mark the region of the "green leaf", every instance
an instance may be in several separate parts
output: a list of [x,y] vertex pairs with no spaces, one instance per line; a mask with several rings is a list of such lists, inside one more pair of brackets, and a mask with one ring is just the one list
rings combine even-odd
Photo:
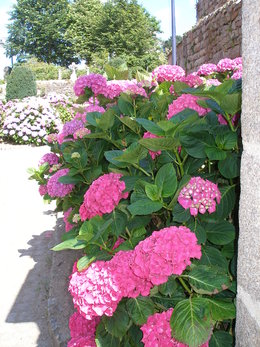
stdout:
[[177,283],[175,277],[176,276],[170,276],[167,282],[159,286],[159,292],[164,295],[171,296],[174,294],[177,289]]
[[226,178],[231,179],[239,176],[240,172],[240,157],[238,154],[234,153],[230,153],[225,160],[219,161],[218,166],[220,173]]
[[73,238],[65,241],[57,245],[50,250],[57,251],[59,251],[69,249],[73,249],[77,250],[78,249],[82,249],[86,247],[86,242],[82,241],[78,241],[77,238]]
[[177,204],[176,204],[173,209],[172,214],[172,220],[177,222],[180,223],[184,223],[189,220],[190,216],[190,212],[189,209],[187,209],[185,210],[181,205]]
[[217,299],[211,298],[207,298],[208,301],[210,305],[211,315],[213,320],[216,321],[221,321],[229,319],[234,319],[236,316],[236,308],[233,302]]
[[145,191],[148,198],[153,201],[157,201],[160,200],[160,193],[159,189],[156,185],[147,183],[145,187]]
[[101,119],[96,119],[97,126],[103,130],[105,131],[113,127],[115,120],[115,113],[112,109],[108,109],[105,113],[104,112],[100,118]]
[[159,136],[163,136],[165,135],[165,131],[159,126],[155,123],[149,120],[142,118],[138,118],[136,119],[137,123],[138,123],[143,126],[143,128],[151,133],[156,135]]
[[228,114],[232,115],[232,116],[239,112],[241,109],[241,104],[242,102],[241,97],[242,99],[241,93],[234,93],[236,94],[231,94],[223,95],[220,102],[220,107]]
[[178,145],[178,143],[176,139],[167,137],[168,138],[148,138],[139,140],[139,143],[143,146],[152,151],[169,150],[174,150]]
[[125,116],[126,117],[118,117],[118,118],[120,121],[121,122],[134,132],[138,134],[138,133],[140,129],[140,128],[137,123],[137,120],[134,120],[129,117]]
[[217,266],[226,271],[228,270],[228,263],[226,259],[220,251],[216,248],[209,246],[205,246],[201,248],[202,254],[202,256],[199,262],[200,262],[201,265],[213,266]]
[[134,114],[134,108],[133,106],[131,97],[125,94],[121,94],[120,98],[118,100],[118,106],[120,110],[122,113],[123,114],[127,116],[133,116]]
[[152,201],[149,199],[140,199],[127,207],[130,212],[133,216],[140,215],[146,215],[151,214],[160,210],[163,206],[164,205],[160,202]]
[[101,321],[96,330],[96,336],[95,340],[97,347],[119,347],[121,346],[120,339],[117,337],[112,335],[107,332],[103,322]]
[[93,238],[94,234],[94,232],[92,222],[91,220],[86,220],[82,225],[79,232],[79,235],[83,237],[80,238],[85,240],[84,241],[88,242]]
[[205,159],[198,159],[190,157],[189,157],[185,163],[184,169],[186,173],[191,175],[196,172],[201,168],[205,161]]
[[189,87],[186,83],[178,81],[175,81],[173,84],[174,88],[174,92],[178,94],[181,94],[181,92]]
[[177,180],[175,168],[174,168],[173,164],[169,163],[164,165],[159,169],[159,170],[155,178],[155,183],[159,189],[159,190],[161,194],[164,198],[172,196],[175,192],[177,188]]
[[233,225],[227,221],[221,221],[223,222],[213,223],[208,223],[205,225],[205,229],[207,233],[207,236],[208,240],[214,244],[219,245],[225,245],[229,243],[235,239],[235,230],[234,225]]
[[222,149],[229,150],[233,149],[237,144],[237,133],[231,131],[225,132],[223,134],[223,129],[221,133],[217,135],[215,140],[218,147]]
[[80,258],[77,262],[77,267],[78,271],[81,271],[85,269],[90,266],[90,264],[96,260],[96,257],[95,257],[84,256]]
[[120,303],[117,308],[112,317],[105,317],[103,318],[103,322],[107,331],[107,332],[116,337],[120,338],[124,337],[130,326],[130,318],[126,310],[125,304],[121,303]]
[[59,177],[58,181],[61,183],[66,184],[76,184],[82,181],[82,178],[76,177],[75,176],[73,177],[66,175],[67,176],[63,176]]
[[208,132],[204,131],[201,131],[197,133],[189,133],[180,137],[180,140],[182,145],[185,149],[189,155],[195,158],[205,158],[206,156],[206,148],[211,147],[209,146],[214,146],[215,142],[213,138]]
[[212,329],[211,323],[210,314],[209,304],[206,299],[202,298],[191,298],[181,301],[175,306],[170,322],[172,330],[172,334],[175,339],[181,342],[186,344],[190,347],[197,347],[201,345],[207,341]]
[[211,147],[205,147],[205,152],[209,160],[224,160],[227,156],[226,152],[219,148],[213,146]]
[[[205,243],[207,238],[205,229],[203,227],[198,220],[196,221],[192,219],[188,224],[187,222],[187,227],[196,234],[197,239],[199,244]],[[190,209],[186,210],[189,211],[189,210]]]
[[224,331],[216,331],[212,336],[209,343],[209,347],[232,347],[233,345],[233,340],[232,336],[228,333]]
[[138,164],[140,160],[146,157],[147,153],[148,153],[146,149],[144,148],[139,144],[135,142],[129,146],[121,155],[115,158],[117,161],[121,162],[125,162],[133,164]]
[[101,118],[102,114],[103,113],[97,112],[90,112],[88,113],[87,114],[86,119],[89,124],[93,126],[97,127],[97,120]]
[[187,275],[190,284],[194,290],[196,292],[200,294],[206,294],[210,295],[212,294],[216,294],[223,290],[227,289],[231,285],[230,280],[228,274],[227,274],[217,267],[202,265],[194,266],[194,267]]
[[138,325],[142,325],[146,322],[148,317],[154,314],[154,306],[153,302],[150,298],[146,297],[142,297],[141,296],[132,299],[128,299],[126,303],[127,310],[134,323]]
[[116,158],[122,155],[124,152],[120,150],[114,150],[112,151],[107,151],[104,153],[106,160],[113,164],[114,165],[120,168],[124,168],[128,166],[129,164],[127,162],[119,161],[114,158]]
[[219,189],[221,193],[221,199],[220,204],[217,205],[216,210],[216,212],[211,216],[217,216],[219,220],[220,219],[224,219],[227,218],[230,213],[233,209],[235,204],[236,197],[235,190],[235,186],[222,186],[224,187],[219,187]]
[[113,222],[111,225],[112,230],[114,235],[118,236],[125,231],[126,226],[127,222],[127,218],[126,214],[118,210],[114,210],[112,213],[112,216]]

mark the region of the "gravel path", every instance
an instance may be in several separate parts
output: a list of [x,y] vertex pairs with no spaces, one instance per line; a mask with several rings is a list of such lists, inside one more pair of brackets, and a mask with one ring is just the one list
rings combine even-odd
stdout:
[[35,148],[24,146],[11,146],[0,144],[0,220],[1,240],[0,263],[1,284],[0,289],[0,347],[49,347],[54,346],[48,332],[47,306],[49,290],[50,269],[52,261],[51,252],[48,245],[56,223],[56,215],[52,213],[54,206],[44,204],[38,192],[36,181],[28,181],[28,175],[26,171],[28,167],[36,167],[39,159],[48,149],[43,147]]

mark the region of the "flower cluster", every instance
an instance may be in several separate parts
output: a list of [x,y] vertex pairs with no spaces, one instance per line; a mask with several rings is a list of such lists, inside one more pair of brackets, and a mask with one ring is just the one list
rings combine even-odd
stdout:
[[196,75],[191,74],[180,78],[179,81],[185,83],[191,87],[196,87],[203,84],[203,79]]
[[76,81],[74,87],[74,91],[76,96],[84,95],[85,93],[85,89],[87,88],[91,89],[94,95],[104,94],[107,84],[106,78],[99,74],[93,74],[92,72],[92,74],[80,76]]
[[84,128],[84,122],[80,119],[74,119],[70,121],[65,123],[63,126],[62,130],[58,135],[57,140],[58,138],[58,143],[61,144],[67,136],[72,135],[72,137],[77,130]]
[[92,317],[105,315],[112,316],[120,300],[124,297],[134,298],[140,295],[147,296],[154,285],[158,285],[166,282],[169,276],[173,274],[180,275],[191,262],[191,258],[201,258],[201,247],[197,243],[197,239],[195,234],[185,227],[170,227],[155,232],[149,237],[138,244],[134,250],[130,251],[119,251],[109,262],[99,261],[91,264],[89,268],[80,272],[77,271],[72,274],[69,287],[69,290],[73,297],[74,304],[82,315],[88,319],[92,319]]
[[153,79],[157,80],[158,82],[171,81],[173,82],[176,81],[185,76],[185,71],[180,66],[174,65],[162,65],[153,70],[152,75]]
[[195,216],[199,213],[203,214],[207,211],[211,213],[215,212],[216,208],[216,201],[219,205],[221,198],[221,194],[216,184],[212,183],[211,181],[205,180],[200,177],[192,177],[188,184],[182,189],[177,200],[184,209],[190,209],[190,214]]
[[39,193],[42,197],[43,196],[48,193],[47,186],[45,185],[40,185],[39,188]]
[[[155,151],[157,152],[149,150],[149,153],[152,159],[155,160],[155,158],[161,154],[161,151]],[[143,138],[157,138],[159,137],[149,132],[145,132],[143,136]]]
[[75,140],[80,139],[81,139],[86,135],[90,134],[92,132],[88,129],[86,128],[81,128],[77,130],[76,130],[73,135],[73,137]]
[[68,347],[96,347],[95,338],[95,334],[96,328],[100,321],[100,317],[96,317],[91,320],[87,320],[77,312],[76,312],[70,317],[69,324],[71,339],[68,343]]
[[124,193],[125,187],[125,183],[119,179],[123,176],[120,174],[110,173],[104,175],[93,181],[89,188],[86,192],[84,196],[84,201],[80,208],[80,215],[82,221],[89,219],[97,215],[102,216],[103,214],[112,212],[118,204],[121,199],[125,199],[129,196],[127,192]]
[[197,102],[199,99],[199,97],[193,95],[187,94],[183,94],[180,96],[169,105],[168,113],[167,118],[169,119],[187,108],[192,109],[198,112],[199,116],[203,116],[208,113],[208,109],[206,109],[200,106]]
[[228,58],[227,58],[220,60],[217,65],[217,71],[221,73],[224,72],[229,71],[233,71],[236,65],[235,64],[233,60]]
[[59,157],[54,153],[47,153],[40,159],[39,164],[39,166],[45,164],[43,163],[48,163],[50,166],[55,165],[59,163]]
[[[142,326],[141,329],[143,333],[143,337],[142,341],[145,347],[156,347],[154,346],[163,347],[188,347],[187,345],[180,342],[171,337],[171,333],[170,320],[173,310],[172,308],[167,311],[160,313],[156,313],[148,318],[147,323]],[[209,343],[207,342],[200,346],[203,347],[208,347]]]
[[58,181],[60,177],[65,176],[69,173],[69,169],[62,169],[58,171],[53,175],[51,176],[47,183],[47,188],[48,194],[52,197],[64,197],[69,194],[70,194],[74,187],[74,185],[72,184],[64,184]]
[[35,97],[29,97],[20,101],[8,103],[5,106],[5,118],[3,126],[3,131],[4,139],[13,141],[20,144],[33,144],[40,145],[44,144],[45,138],[48,134],[58,132],[62,125],[59,116],[59,114],[47,100]]
[[204,64],[200,66],[197,72],[197,73],[200,77],[201,75],[206,76],[211,75],[211,74],[216,72],[217,70],[217,66],[214,64]]
[[148,97],[147,96],[146,92],[142,86],[138,84],[136,80],[129,81],[127,80],[115,80],[111,81],[107,81],[107,88],[105,93],[104,94],[105,97],[109,99],[113,99],[116,97],[120,96],[121,93],[126,93],[136,95],[140,95],[146,97]]
[[207,79],[206,82],[206,86],[217,86],[221,85],[221,82],[217,79]]

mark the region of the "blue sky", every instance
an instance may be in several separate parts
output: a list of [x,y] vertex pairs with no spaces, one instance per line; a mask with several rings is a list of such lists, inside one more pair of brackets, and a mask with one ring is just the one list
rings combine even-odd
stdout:
[[[161,28],[163,32],[160,36],[162,39],[166,39],[170,37],[171,33],[171,0],[138,0],[138,2],[146,8],[148,12],[157,18],[161,23]],[[178,35],[182,35],[184,32],[189,31],[196,21],[196,13],[195,8],[196,0],[175,0],[176,12],[176,27]],[[6,37],[7,33],[6,26],[8,22],[8,14],[7,12],[11,10],[12,6],[17,0],[0,0],[0,39]],[[0,54],[0,65],[4,64],[7,65],[7,61],[4,56]]]

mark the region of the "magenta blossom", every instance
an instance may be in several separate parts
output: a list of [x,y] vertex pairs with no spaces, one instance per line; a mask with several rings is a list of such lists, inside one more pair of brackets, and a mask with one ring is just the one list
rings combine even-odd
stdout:
[[63,176],[65,176],[69,173],[69,169],[62,169],[58,171],[52,176],[51,176],[47,183],[47,187],[48,193],[51,197],[64,197],[69,194],[70,194],[74,187],[74,184],[64,184],[58,181],[59,178]]
[[197,72],[197,73],[200,77],[201,75],[206,76],[210,75],[216,72],[217,72],[217,66],[215,64],[211,64],[212,63],[208,64],[204,64],[200,66]]
[[197,101],[201,99],[200,98],[196,96],[188,94],[183,94],[171,103],[169,106],[167,118],[169,119],[187,108],[193,109],[194,111],[198,112],[199,116],[203,116],[207,114],[209,110],[204,108],[197,103]]
[[85,88],[87,88],[91,89],[94,95],[96,96],[100,94],[104,94],[105,90],[106,90],[107,84],[106,78],[99,74],[93,74],[92,72],[92,74],[80,76],[76,81],[74,87],[74,91],[76,96],[84,95],[85,93]]
[[207,210],[210,214],[216,211],[216,203],[220,203],[221,198],[221,194],[216,184],[212,183],[211,181],[205,180],[200,177],[192,177],[188,184],[182,189],[177,200],[184,209],[190,209],[190,214],[195,216],[199,213],[204,214]]
[[[149,153],[152,159],[155,160],[155,158],[161,154],[161,151],[153,151],[149,150]],[[146,138],[159,138],[159,137],[149,132],[145,132],[143,136],[144,140]]]
[[39,163],[39,166],[44,165],[42,164],[47,163],[51,166],[52,165],[57,165],[59,161],[59,157],[54,153],[47,153],[40,159]]
[[171,81],[173,82],[179,80],[183,77],[185,76],[185,72],[182,67],[175,65],[162,65],[153,70],[152,74],[152,78],[158,81],[158,82]]
[[217,65],[217,71],[220,72],[233,71],[236,66],[235,62],[231,59],[227,58],[220,60]]

